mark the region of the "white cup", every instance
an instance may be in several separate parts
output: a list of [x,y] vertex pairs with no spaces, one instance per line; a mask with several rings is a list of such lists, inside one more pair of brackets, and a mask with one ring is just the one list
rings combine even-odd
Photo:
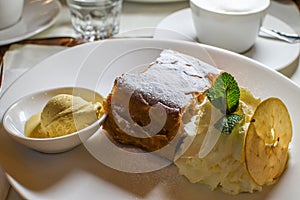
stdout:
[[192,12],[193,20],[196,30],[199,42],[210,45],[215,46],[239,53],[245,52],[252,47],[255,42],[257,36],[268,8],[270,4],[270,0],[190,0],[190,5]]
[[9,27],[17,23],[21,18],[23,11],[24,0],[0,0],[0,29],[4,29]]

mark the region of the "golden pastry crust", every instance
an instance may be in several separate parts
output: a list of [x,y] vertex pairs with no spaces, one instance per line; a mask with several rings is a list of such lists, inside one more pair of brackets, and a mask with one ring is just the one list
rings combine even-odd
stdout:
[[[181,125],[184,123],[183,120],[187,121],[190,119],[184,119],[184,112],[198,112],[187,109],[195,109],[195,105],[202,102],[204,91],[211,86],[216,77],[221,71],[195,58],[176,52],[169,50],[164,50],[158,59],[143,72],[139,74],[133,74],[129,73],[116,78],[113,88],[106,101],[105,109],[108,114],[103,126],[107,133],[118,143],[135,146],[151,152],[162,148],[171,142],[179,131]],[[124,130],[133,123],[141,127],[146,127],[153,123],[161,125],[160,121],[164,121],[162,128],[155,134],[150,134],[146,137],[139,137],[139,133],[128,134],[129,130]],[[150,120],[151,109],[158,105],[160,112],[165,112],[166,116],[160,113],[152,115]],[[128,111],[131,119],[126,118],[126,107],[129,107]],[[120,127],[122,123],[124,127]],[[145,135],[146,133],[140,133]]]

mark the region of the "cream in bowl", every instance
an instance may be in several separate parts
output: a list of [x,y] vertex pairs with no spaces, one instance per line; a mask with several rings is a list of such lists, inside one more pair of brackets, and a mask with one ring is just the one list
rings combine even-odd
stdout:
[[190,0],[190,7],[191,7],[194,25],[196,29],[198,40],[202,43],[226,49],[232,51],[240,53],[244,52],[251,48],[255,42],[261,25],[266,14],[270,4],[270,0],[198,0]]
[[60,88],[43,91],[28,95],[15,102],[6,112],[3,118],[3,123],[4,127],[12,138],[16,141],[28,147],[44,153],[57,153],[66,151],[72,149],[86,140],[98,130],[104,120],[106,115],[103,110],[103,102],[104,100],[101,95],[91,90],[80,88],[66,87],[68,88]]

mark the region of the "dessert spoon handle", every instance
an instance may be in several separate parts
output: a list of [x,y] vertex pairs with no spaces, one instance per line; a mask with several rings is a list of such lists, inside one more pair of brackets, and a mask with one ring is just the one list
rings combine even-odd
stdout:
[[272,36],[276,38],[284,41],[290,43],[295,43],[300,42],[300,35],[296,34],[291,34],[282,32],[275,30],[272,29],[272,30],[262,27],[261,26],[260,31],[264,33]]

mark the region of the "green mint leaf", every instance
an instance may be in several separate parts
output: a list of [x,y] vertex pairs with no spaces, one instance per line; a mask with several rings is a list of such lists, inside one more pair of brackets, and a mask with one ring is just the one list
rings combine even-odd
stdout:
[[241,120],[243,116],[244,115],[238,114],[231,114],[222,118],[218,121],[215,123],[214,127],[220,131],[220,132],[228,135],[231,134],[231,133],[234,128]]
[[234,112],[235,112],[238,107],[240,95],[240,92],[239,87],[236,81],[232,75],[226,72],[224,72],[217,78],[213,86],[214,87],[209,88],[205,93],[208,98],[212,104],[212,105],[218,109],[224,114],[230,114]]
[[205,92],[206,95],[212,105],[225,115],[225,116],[215,123],[214,127],[222,133],[226,134],[230,134],[236,125],[240,122],[242,118],[242,114],[232,114],[237,110],[239,103],[240,96],[240,92],[238,84],[232,75],[226,72],[224,72],[217,78],[212,87]]

